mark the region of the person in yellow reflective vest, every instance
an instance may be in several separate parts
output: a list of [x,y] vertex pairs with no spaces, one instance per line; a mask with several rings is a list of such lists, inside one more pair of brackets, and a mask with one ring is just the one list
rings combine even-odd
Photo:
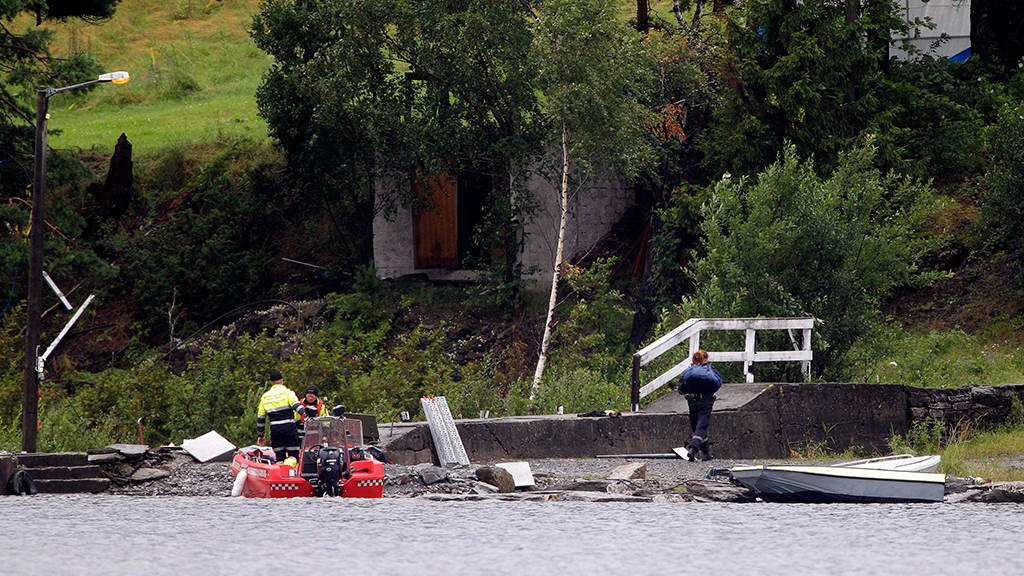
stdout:
[[301,404],[293,391],[284,386],[283,377],[280,372],[275,370],[270,374],[271,388],[262,395],[257,412],[257,444],[261,446],[265,445],[265,434],[268,420],[269,420],[271,445],[279,462],[290,456],[298,457],[300,450],[299,426],[300,419],[306,412],[306,407]]

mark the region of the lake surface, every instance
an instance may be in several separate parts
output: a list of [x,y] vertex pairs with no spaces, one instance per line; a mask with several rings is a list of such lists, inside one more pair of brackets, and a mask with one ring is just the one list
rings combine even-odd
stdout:
[[198,574],[415,574],[533,574],[566,576],[572,574],[699,574],[786,575],[825,574],[1024,575],[1024,556],[1019,549],[1024,529],[1024,505],[964,504],[850,505],[651,503],[434,502],[415,499],[353,500],[303,499],[265,500],[220,498],[43,495],[32,497],[0,497],[0,575]]

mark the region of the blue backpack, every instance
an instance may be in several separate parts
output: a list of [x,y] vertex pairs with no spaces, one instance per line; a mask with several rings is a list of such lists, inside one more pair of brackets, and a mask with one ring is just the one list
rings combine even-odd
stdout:
[[689,367],[684,371],[681,385],[679,387],[680,394],[712,395],[718,391],[722,385],[723,381],[721,375],[709,364],[702,364]]

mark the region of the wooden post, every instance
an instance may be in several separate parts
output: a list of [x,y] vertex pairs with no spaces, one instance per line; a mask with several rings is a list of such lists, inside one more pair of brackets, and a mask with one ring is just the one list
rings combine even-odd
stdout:
[[631,405],[634,412],[639,411],[640,391],[640,376],[641,360],[639,355],[634,355],[633,357],[631,386]]
[[743,372],[747,383],[751,383],[754,382],[754,375],[750,371],[751,366],[753,363],[755,348],[755,338],[756,330],[752,329],[747,329],[743,367]]
[[[803,331],[803,339],[802,343],[804,352],[811,350],[811,334],[812,330],[806,327]],[[806,383],[811,381],[811,360],[804,360],[801,364],[804,380]]]

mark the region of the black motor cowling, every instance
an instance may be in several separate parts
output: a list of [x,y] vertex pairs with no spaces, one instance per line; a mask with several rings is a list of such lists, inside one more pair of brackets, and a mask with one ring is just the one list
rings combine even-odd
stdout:
[[319,453],[317,474],[318,482],[317,491],[319,496],[340,496],[342,491],[339,481],[342,476],[345,472],[344,467],[344,460],[339,448],[325,447],[320,449]]

